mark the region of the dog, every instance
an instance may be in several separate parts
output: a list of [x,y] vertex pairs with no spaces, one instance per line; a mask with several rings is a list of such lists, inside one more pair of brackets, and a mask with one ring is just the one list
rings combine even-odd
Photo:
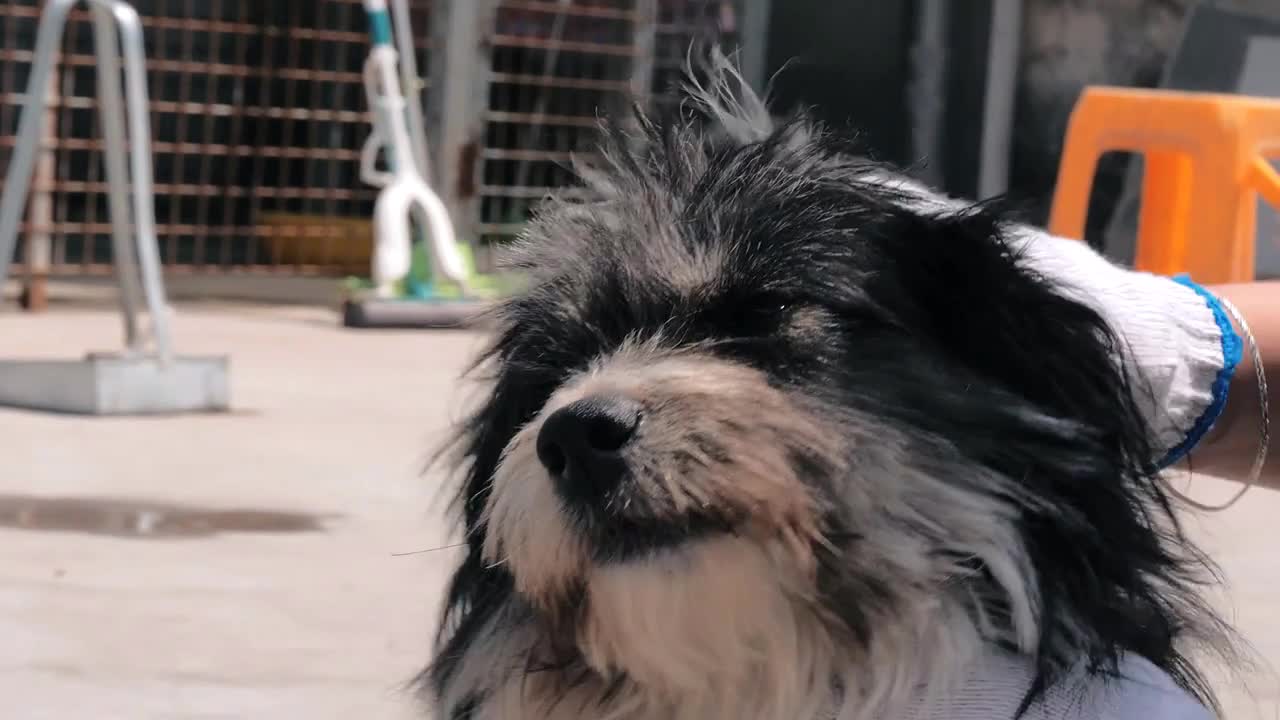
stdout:
[[638,111],[632,125],[606,123],[601,161],[580,167],[588,199],[550,199],[531,221],[509,261],[528,285],[496,310],[493,341],[477,363],[485,395],[461,425],[452,454],[460,478],[455,507],[467,540],[447,592],[435,658],[419,680],[440,720],[894,719],[922,697],[941,697],[986,656],[1026,666],[1029,680],[1007,716],[1021,716],[1068,683],[1118,678],[1130,657],[1209,707],[1216,707],[1205,673],[1189,658],[1228,645],[1226,626],[1199,596],[1214,569],[1185,536],[1153,466],[1150,432],[1138,407],[1143,385],[1125,369],[1123,342],[1094,311],[1024,265],[1012,240],[1020,227],[995,205],[958,206],[861,155],[856,144],[799,115],[777,122],[721,55],[706,80],[690,82],[684,119],[659,127]]

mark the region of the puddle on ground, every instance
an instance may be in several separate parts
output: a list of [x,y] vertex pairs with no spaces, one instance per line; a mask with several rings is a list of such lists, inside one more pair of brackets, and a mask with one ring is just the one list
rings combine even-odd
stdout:
[[23,530],[84,533],[122,537],[163,539],[168,538],[206,537],[224,533],[290,533],[324,531],[321,515],[257,509],[213,509],[134,500],[106,498],[49,498],[0,494],[0,527]]

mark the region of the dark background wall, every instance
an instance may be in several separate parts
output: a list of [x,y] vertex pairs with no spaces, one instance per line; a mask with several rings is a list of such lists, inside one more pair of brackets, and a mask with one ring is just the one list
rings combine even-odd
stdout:
[[[944,57],[937,91],[942,107],[932,154],[922,154],[912,136],[914,121],[910,95],[918,68],[913,65],[925,0],[772,0],[764,76],[774,75],[775,110],[785,112],[800,106],[812,106],[817,116],[832,125],[860,131],[868,151],[878,158],[915,168],[935,166],[934,179],[952,194],[970,198],[978,194],[992,11],[992,0],[947,0],[940,38]],[[1198,0],[1023,0],[1018,38],[1017,71],[1007,193],[1031,222],[1047,222],[1068,117],[1083,87],[1094,84],[1156,88],[1181,37],[1184,21]],[[1107,155],[1098,166],[1086,237],[1099,246],[1132,162],[1126,155]],[[1280,0],[1200,0],[1225,9],[1280,17]]]
[[766,68],[767,77],[786,66],[774,79],[775,110],[786,112],[800,106],[812,106],[818,117],[833,125],[858,129],[871,152],[883,159],[899,163],[909,162],[910,134],[906,90],[910,81],[907,51],[913,42],[915,3],[880,0],[773,0],[770,22]]
[[914,0],[891,1],[879,0],[773,0],[769,28],[765,76],[773,76],[774,110],[781,113],[808,106],[825,123],[859,133],[868,153],[876,158],[918,169],[930,164],[942,169],[941,180],[948,191],[965,196],[976,194],[985,84],[990,0],[965,0],[962,12],[950,11],[943,35],[948,61],[943,68],[941,133],[938,157],[923,156],[913,150],[910,94],[913,82],[912,52],[917,40],[920,4]]

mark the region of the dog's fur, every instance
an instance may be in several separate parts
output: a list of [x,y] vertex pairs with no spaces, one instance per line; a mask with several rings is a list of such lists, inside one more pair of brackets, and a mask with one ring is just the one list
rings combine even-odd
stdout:
[[[718,129],[710,131],[691,119],[660,130],[640,116],[637,135],[609,126],[603,164],[581,170],[594,199],[550,202],[527,228],[513,266],[529,276],[529,288],[501,306],[496,338],[479,365],[491,374],[486,397],[461,430],[458,508],[468,537],[465,555],[451,582],[436,660],[422,677],[441,720],[618,718],[628,720],[870,718],[954,677],[987,645],[1031,656],[1038,672],[1023,709],[1074,669],[1107,676],[1127,652],[1144,656],[1210,705],[1211,693],[1187,652],[1223,643],[1223,625],[1197,596],[1210,568],[1181,532],[1150,461],[1155,455],[1134,397],[1142,388],[1122,368],[1123,343],[1096,314],[1026,267],[1014,249],[1010,222],[991,208],[933,204],[803,116],[777,124],[722,61],[706,86],[693,85],[690,97]],[[598,393],[626,396],[645,408],[637,436],[626,449],[629,477],[618,490],[590,508],[558,496],[533,447],[542,422],[554,409]]]

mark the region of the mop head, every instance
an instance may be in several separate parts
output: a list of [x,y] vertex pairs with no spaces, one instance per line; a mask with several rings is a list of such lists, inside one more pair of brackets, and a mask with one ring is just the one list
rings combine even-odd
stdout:
[[374,284],[367,278],[348,277],[343,284],[343,322],[348,327],[373,328],[467,328],[477,326],[481,321],[484,310],[492,303],[515,292],[520,287],[520,278],[511,275],[478,273],[475,268],[474,257],[469,246],[459,245],[467,270],[467,287],[465,292],[457,283],[433,276],[427,249],[419,244],[414,249],[410,274],[396,286],[396,295],[392,298],[374,297]]

